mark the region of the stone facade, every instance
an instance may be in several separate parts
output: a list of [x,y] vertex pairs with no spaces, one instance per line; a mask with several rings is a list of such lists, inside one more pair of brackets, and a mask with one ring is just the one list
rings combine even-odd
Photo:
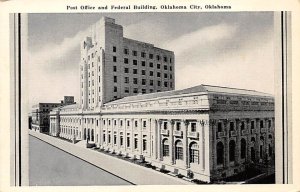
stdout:
[[158,92],[163,91],[173,90],[175,86],[174,57],[173,52],[156,47],[152,44],[141,42],[123,37],[123,27],[119,25],[115,24],[115,20],[110,18],[105,17],[89,28],[89,33],[81,43],[80,85],[80,104],[85,109],[94,109],[101,106],[105,103],[114,100],[133,95]]
[[[272,95],[250,90],[239,89],[206,85],[201,85],[181,90],[174,90],[174,56],[173,52],[157,48],[152,45],[124,38],[122,26],[115,24],[113,19],[105,18],[91,27],[89,36],[81,43],[81,54],[80,75],[81,81],[80,90],[81,96],[79,105],[70,105],[53,109],[50,114],[50,135],[61,137],[67,139],[80,141],[84,140],[95,145],[100,148],[133,158],[145,160],[160,168],[207,182],[231,176],[244,171],[247,165],[253,163],[257,164],[267,162],[272,163],[274,159],[274,99]],[[146,79],[146,86],[141,83],[142,79]],[[152,85],[148,84],[151,80],[157,82]],[[161,82],[160,86],[156,85],[159,80]],[[136,75],[133,69],[137,69]],[[153,76],[149,74],[153,70]],[[137,88],[137,92],[131,91]],[[128,86],[129,92],[125,91]],[[157,72],[161,74],[159,78]],[[166,87],[164,82],[168,82]]]

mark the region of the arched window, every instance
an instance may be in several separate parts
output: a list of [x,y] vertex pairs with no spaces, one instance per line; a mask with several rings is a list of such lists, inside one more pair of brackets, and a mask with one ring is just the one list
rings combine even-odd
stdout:
[[183,143],[180,141],[176,141],[175,146],[175,159],[178,160],[183,160]]
[[224,163],[224,146],[222,142],[218,142],[217,145],[217,164],[219,165]]
[[199,163],[199,147],[197,143],[195,142],[193,142],[190,144],[189,151],[190,159],[189,157],[190,163]]
[[243,139],[241,139],[241,159],[245,159],[246,155],[246,141],[243,137]]
[[169,143],[168,139],[164,139],[163,142],[163,156],[169,156]]
[[229,143],[229,161],[235,161],[235,148],[236,144],[235,146],[235,141],[231,140]]

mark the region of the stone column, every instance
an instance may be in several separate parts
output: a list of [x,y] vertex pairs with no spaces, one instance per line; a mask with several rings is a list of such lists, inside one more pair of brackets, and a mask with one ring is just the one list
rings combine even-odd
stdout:
[[154,124],[153,130],[154,140],[153,138],[154,146],[153,145],[154,153],[154,158],[157,159],[158,157],[157,148],[158,150],[158,140],[159,142],[158,137],[158,133],[157,135],[158,129],[158,120],[155,119]]
[[260,125],[258,117],[256,120],[256,128],[255,128],[257,133],[256,134],[256,141],[255,145],[256,143],[255,149],[256,157],[256,161],[259,161],[260,157]]
[[187,168],[191,167],[190,166],[189,157],[188,142],[188,126],[189,122],[186,120],[182,120],[181,125],[182,128],[183,126],[183,147],[184,159],[186,167]]
[[134,152],[134,132],[133,127],[134,123],[134,119],[131,119],[130,125],[131,137],[131,150],[133,154]]
[[158,158],[161,162],[162,160],[162,148],[161,133],[161,129],[162,121],[160,118],[158,121],[158,129],[157,133],[158,137],[157,135],[158,140],[157,141],[157,146]]
[[224,127],[223,125],[223,130],[221,131],[225,132],[225,136],[226,134],[224,141],[224,151],[225,149],[224,155],[225,159],[224,164],[225,169],[227,169],[229,166],[230,161],[229,158],[229,140],[230,140],[229,136],[230,132],[229,134],[230,130],[228,128],[228,122],[229,124],[228,120],[224,120],[223,123]]
[[197,123],[197,131],[199,134],[199,163],[201,167],[202,171],[203,170],[205,169],[204,160],[205,153],[204,152],[204,135],[205,137],[204,132],[204,121],[202,120],[198,120]]
[[170,142],[170,153],[171,159],[170,157],[171,164],[174,164],[174,150],[175,150],[174,148],[175,146],[173,133],[174,129],[174,120],[169,120],[168,123],[168,127],[170,127],[169,131],[170,130],[169,138]]
[[142,158],[143,152],[143,120],[141,119],[139,121],[139,125],[141,126],[138,127],[139,133],[139,143],[140,141],[139,145],[140,143],[139,148],[139,153],[141,158]]
[[123,125],[122,127],[123,131],[123,135],[124,133],[123,137],[124,149],[126,153],[127,151],[127,119],[123,119]]
[[[237,137],[236,144],[235,160],[235,164],[237,164],[237,166],[240,162],[241,142],[241,130],[240,126],[236,126]],[[246,122],[244,122],[244,130],[246,130],[247,129]]]

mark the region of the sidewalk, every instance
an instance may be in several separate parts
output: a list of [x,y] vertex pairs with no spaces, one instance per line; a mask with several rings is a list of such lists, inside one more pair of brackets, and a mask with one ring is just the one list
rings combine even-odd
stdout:
[[29,129],[29,134],[42,140],[56,147],[73,155],[94,165],[109,172],[126,180],[137,185],[181,185],[192,184],[190,182],[158,172],[154,170],[137,165],[123,160],[106,155],[96,151],[80,147],[66,141],[40,133],[30,130]]

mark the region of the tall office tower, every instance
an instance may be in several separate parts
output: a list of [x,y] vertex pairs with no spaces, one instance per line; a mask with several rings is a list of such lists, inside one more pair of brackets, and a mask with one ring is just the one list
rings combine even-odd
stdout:
[[175,61],[173,52],[156,47],[152,44],[141,42],[123,37],[123,27],[115,23],[115,19],[104,17],[101,20],[89,28],[88,33],[81,43],[80,86],[80,104],[83,109],[93,109],[101,106],[105,103],[125,97],[134,95],[174,90],[175,86]]

